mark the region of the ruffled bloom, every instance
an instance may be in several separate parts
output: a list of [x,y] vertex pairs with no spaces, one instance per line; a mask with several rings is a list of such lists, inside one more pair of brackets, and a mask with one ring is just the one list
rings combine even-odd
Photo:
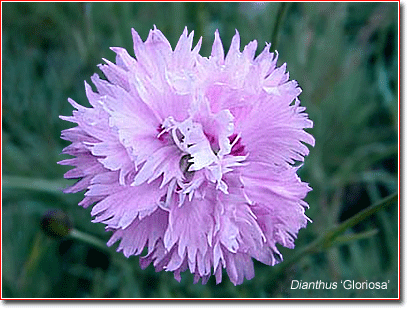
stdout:
[[142,269],[152,262],[157,270],[172,271],[176,279],[180,281],[180,273],[187,269],[205,284],[213,272],[217,283],[221,282],[223,268],[235,286],[254,276],[252,257],[268,265],[274,265],[282,260],[276,244],[293,248],[297,232],[309,222],[304,210],[309,206],[303,200],[310,188],[297,177],[296,162],[302,163],[309,150],[305,144],[314,145],[314,138],[303,129],[314,126],[297,99],[301,91],[296,81],[290,80],[285,65],[277,67],[277,55],[269,52],[270,44],[255,58],[257,42],[253,40],[240,52],[240,35],[236,32],[226,56],[217,30],[211,56],[206,58],[199,55],[201,41],[192,49],[193,35],[185,29],[174,50],[161,32],[154,27],[145,42],[132,30],[135,58],[130,56],[124,48],[111,48],[116,54],[116,64],[104,59],[105,64],[99,66],[106,79],[102,79],[96,74],[91,77],[96,92],[85,82],[85,89],[91,108],[86,108],[69,99],[75,110],[73,116],[61,118],[79,125],[62,132],[62,138],[73,143],[62,151],[75,157],[59,163],[76,167],[65,174],[65,178],[80,178],[78,182],[64,191],[70,193],[86,190],[85,197],[79,204],[85,208],[94,204],[91,213],[94,222],[104,223],[113,234],[108,243],[108,247],[120,240],[118,250],[123,252],[125,256],[140,255],[146,246],[149,253],[140,259]]

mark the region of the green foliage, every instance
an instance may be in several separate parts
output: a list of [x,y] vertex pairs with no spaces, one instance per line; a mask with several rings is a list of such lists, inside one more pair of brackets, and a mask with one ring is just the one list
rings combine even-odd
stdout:
[[[326,239],[344,221],[371,205],[377,206],[382,198],[398,191],[398,3],[232,3],[41,3],[2,3],[3,30],[2,37],[2,99],[2,167],[3,171],[2,230],[3,298],[42,297],[149,298],[393,298],[398,296],[398,215],[396,202],[351,226],[342,234]],[[300,98],[315,126],[311,131],[317,141],[300,172],[302,180],[309,182],[313,190],[306,198],[311,207],[307,214],[314,222],[300,232],[295,249],[281,249],[285,261],[274,268],[255,262],[255,278],[235,288],[224,273],[223,283],[216,286],[212,277],[206,285],[192,284],[193,276],[185,272],[180,283],[174,280],[172,274],[164,272],[156,273],[152,265],[141,271],[137,257],[127,258],[104,245],[110,236],[101,224],[92,224],[89,212],[77,206],[82,194],[63,195],[60,190],[70,183],[62,178],[67,169],[55,163],[65,158],[60,152],[67,143],[59,138],[61,130],[73,125],[59,120],[58,115],[71,115],[72,108],[67,102],[68,96],[87,106],[83,81],[99,70],[96,66],[103,57],[114,61],[114,53],[109,50],[109,46],[123,46],[132,52],[131,27],[135,28],[144,39],[154,24],[163,32],[174,47],[185,26],[195,31],[195,42],[203,36],[202,56],[210,55],[215,29],[219,29],[226,50],[236,28],[240,33],[242,47],[254,38],[259,41],[258,52],[262,50],[265,42],[277,42],[271,49],[280,51],[279,62],[287,62],[290,78],[298,81],[303,90]],[[343,290],[340,285],[337,290],[292,290],[291,283],[293,279],[307,281],[339,282],[344,280],[389,282],[388,290]],[[76,231],[63,239],[53,239],[40,232],[41,216],[49,209],[60,209],[67,213]]]

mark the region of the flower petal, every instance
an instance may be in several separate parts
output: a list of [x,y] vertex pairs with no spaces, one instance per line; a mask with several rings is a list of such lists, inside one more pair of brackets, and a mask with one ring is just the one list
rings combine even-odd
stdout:
[[137,217],[141,219],[153,213],[158,207],[160,199],[167,193],[165,188],[159,189],[160,180],[157,180],[150,184],[143,184],[139,186],[120,186],[113,184],[94,184],[90,186],[90,189],[85,196],[106,195],[108,196],[94,206],[90,214],[96,218],[92,222],[101,222],[113,229],[123,229],[129,226]]
[[276,167],[261,163],[250,163],[243,171],[241,178],[244,185],[245,193],[254,204],[253,208],[256,212],[257,220],[266,235],[269,239],[269,243],[272,248],[277,241],[285,247],[293,247],[293,241],[296,237],[297,232],[302,228],[304,228],[309,220],[304,213],[307,204],[302,201],[310,189],[308,185],[300,181],[295,172],[297,168],[289,167]]
[[212,59],[214,59],[218,65],[222,65],[224,62],[225,54],[224,56],[224,51],[221,39],[220,38],[219,32],[217,29],[215,32],[215,37],[214,42],[212,47],[211,58]]
[[309,150],[303,143],[314,145],[315,141],[313,137],[302,129],[312,127],[313,123],[307,117],[307,113],[300,113],[303,111],[299,105],[299,100],[296,99],[294,105],[290,105],[291,100],[295,99],[299,92],[294,85],[285,84],[292,89],[293,94],[289,93],[290,89],[286,91],[288,95],[280,96],[275,100],[276,95],[265,95],[261,96],[258,103],[252,110],[244,121],[238,125],[238,131],[241,132],[241,137],[246,148],[249,153],[249,159],[251,160],[280,165],[292,164],[296,161],[303,161]]
[[108,246],[112,246],[116,242],[121,239],[121,241],[116,251],[122,251],[126,257],[133,255],[137,255],[141,254],[145,247],[148,246],[148,252],[152,252],[157,243],[163,236],[168,223],[168,213],[158,208],[151,214],[141,219],[136,218],[130,225],[124,228],[116,230],[111,237],[107,244]]
[[213,227],[212,208],[213,202],[210,198],[201,200],[197,199],[194,201],[185,200],[182,206],[178,206],[177,200],[176,198],[170,209],[169,220],[169,225],[164,236],[164,243],[167,250],[171,249],[176,243],[178,246],[178,253],[180,257],[184,257],[185,253],[187,253],[189,262],[195,262],[197,253],[204,256],[211,240]]

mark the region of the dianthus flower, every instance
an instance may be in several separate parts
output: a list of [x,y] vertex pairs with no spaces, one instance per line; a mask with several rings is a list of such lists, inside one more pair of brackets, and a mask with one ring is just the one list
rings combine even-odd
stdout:
[[314,146],[314,138],[303,129],[313,127],[298,99],[301,90],[296,81],[290,80],[285,65],[276,67],[278,55],[269,52],[270,44],[255,58],[257,42],[252,40],[240,53],[240,36],[236,31],[226,57],[218,31],[216,31],[211,56],[206,58],[199,55],[201,41],[192,49],[193,33],[188,34],[186,27],[174,50],[163,34],[155,26],[144,43],[137,32],[132,29],[135,57],[131,57],[124,48],[111,48],[116,54],[116,64],[104,59],[106,63],[99,66],[106,79],[102,79],[96,74],[91,77],[96,92],[85,82],[86,95],[92,107],[86,108],[69,99],[75,110],[73,116],[61,118],[79,125],[62,132],[62,138],[73,143],[62,151],[75,157],[59,163],[77,167],[64,174],[65,178],[81,178],[77,183],[64,191],[70,193],[86,190],[85,197],[79,204],[84,207],[94,204],[91,213],[94,222],[104,223],[113,234],[108,243],[108,247],[120,240],[118,249],[127,257],[141,254],[146,246],[148,254],[139,259],[142,269],[152,263],[157,271],[164,270],[173,272],[177,281],[181,279],[180,273],[188,269],[194,274],[194,280],[206,283],[212,273],[220,284],[224,268],[235,286],[254,276],[252,257],[267,265],[274,265],[282,260],[276,245],[293,248],[297,232],[309,222],[304,210],[309,206],[303,200],[310,188],[297,177],[296,161],[302,163],[309,150],[304,143]]

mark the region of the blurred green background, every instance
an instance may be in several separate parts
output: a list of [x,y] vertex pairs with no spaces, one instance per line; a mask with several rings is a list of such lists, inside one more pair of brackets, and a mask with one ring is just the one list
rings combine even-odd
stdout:
[[[301,250],[336,225],[398,190],[398,3],[147,3],[3,3],[2,62],[2,294],[3,298],[39,297],[44,298],[72,297],[77,298],[200,298],[394,298],[398,296],[398,203],[392,204],[348,229],[342,237],[312,251]],[[96,71],[102,57],[115,61],[115,54],[109,50],[109,46],[123,46],[132,54],[131,26],[145,39],[154,24],[164,33],[174,47],[185,26],[195,31],[194,44],[203,36],[201,55],[209,57],[215,30],[219,29],[226,51],[237,28],[241,36],[241,47],[254,39],[258,39],[258,54],[267,42],[274,42],[271,51],[279,50],[279,64],[287,61],[290,78],[298,81],[303,90],[300,98],[315,126],[310,132],[316,137],[316,143],[299,174],[313,189],[306,198],[311,207],[306,214],[314,221],[300,232],[294,251],[279,247],[284,257],[284,263],[271,267],[255,262],[255,277],[239,286],[232,286],[225,272],[222,284],[216,286],[213,275],[207,285],[192,284],[193,276],[186,271],[180,284],[167,272],[155,273],[153,266],[141,271],[137,256],[127,259],[113,248],[102,246],[109,238],[102,224],[92,224],[90,214],[77,205],[83,194],[62,194],[60,189],[71,183],[62,178],[68,167],[55,164],[65,158],[60,152],[67,143],[59,138],[61,130],[74,125],[59,119],[58,115],[71,115],[72,108],[67,101],[68,96],[88,107],[83,84]],[[49,210],[60,210],[69,217],[75,232],[61,238],[48,236],[41,229],[41,220]],[[339,281],[345,280],[389,282],[387,290],[344,290]],[[337,290],[291,290],[293,280],[339,282]]]

